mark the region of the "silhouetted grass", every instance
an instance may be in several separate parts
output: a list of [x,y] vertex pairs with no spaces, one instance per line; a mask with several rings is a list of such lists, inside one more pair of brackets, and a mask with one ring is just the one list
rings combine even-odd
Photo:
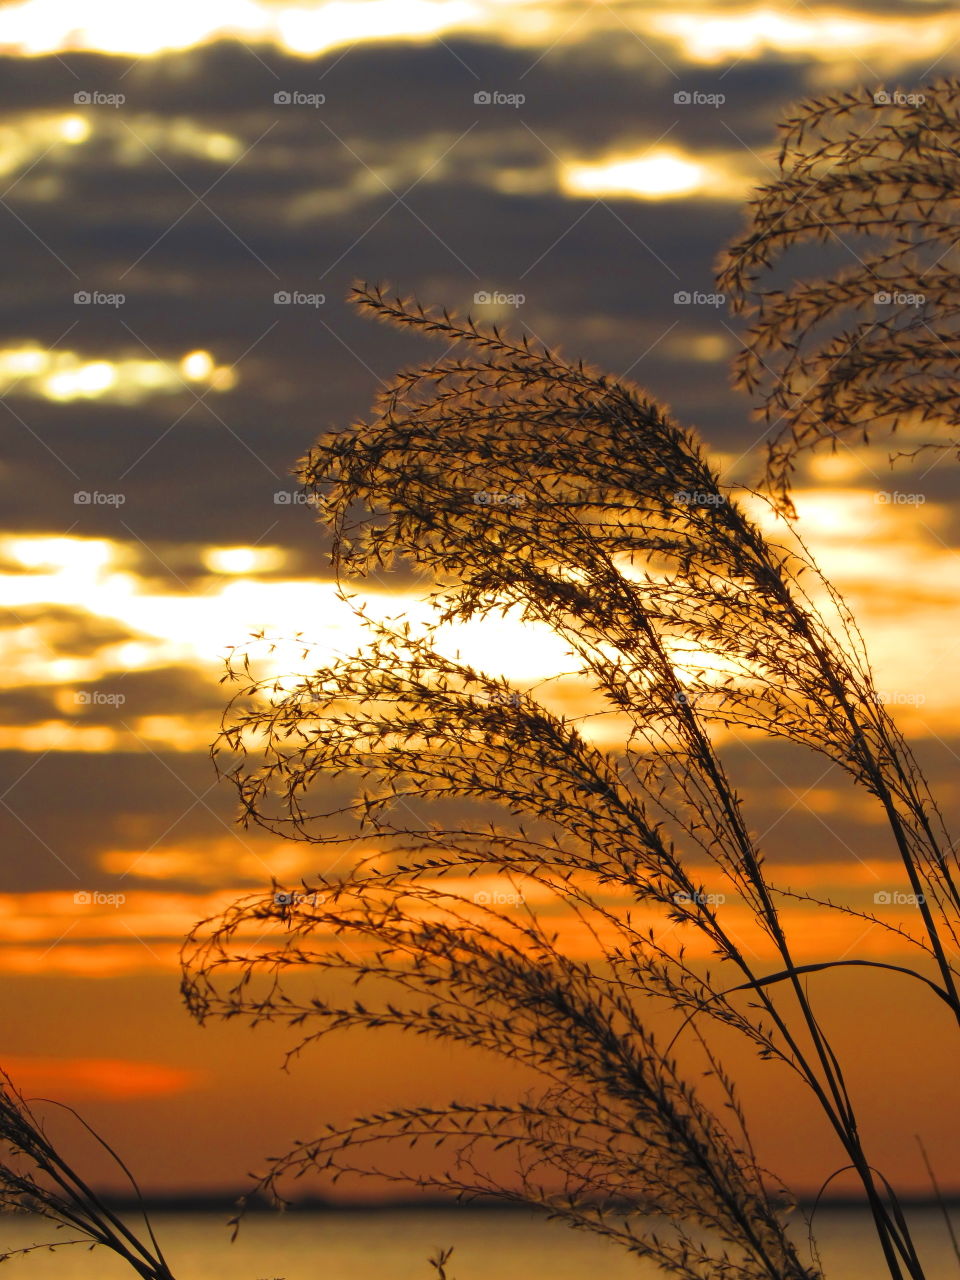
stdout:
[[[0,1074],[0,1211],[37,1214],[72,1234],[68,1238],[30,1245],[0,1255],[0,1262],[41,1250],[50,1250],[75,1245],[106,1248],[126,1262],[144,1280],[174,1280],[140,1202],[148,1241],[140,1240],[58,1152],[45,1133],[38,1117],[4,1072]],[[71,1109],[56,1103],[71,1113],[109,1154],[124,1172],[140,1199],[136,1182],[117,1153]]]
[[[284,1021],[302,1034],[293,1053],[335,1029],[390,1027],[499,1054],[536,1071],[543,1091],[520,1102],[391,1109],[324,1132],[275,1160],[257,1186],[281,1198],[284,1178],[370,1170],[381,1142],[450,1147],[456,1156],[443,1174],[409,1173],[416,1185],[517,1199],[617,1242],[683,1280],[816,1277],[786,1232],[783,1196],[755,1160],[735,1088],[705,1035],[710,1021],[738,1031],[763,1056],[783,1064],[811,1090],[863,1188],[890,1276],[924,1276],[897,1198],[864,1149],[843,1068],[820,1024],[802,976],[846,964],[893,971],[960,1017],[957,989],[957,857],[908,748],[877,696],[856,625],[786,523],[781,544],[766,539],[695,440],[641,391],[541,348],[363,286],[355,301],[378,318],[437,337],[456,354],[398,377],[379,400],[373,421],[322,436],[299,471],[334,536],[334,561],[370,639],[362,651],[311,671],[305,642],[303,669],[281,677],[257,672],[275,645],[261,636],[228,660],[227,678],[239,686],[213,755],[239,791],[243,821],[316,845],[378,844],[383,851],[348,871],[306,882],[301,893],[255,893],[195,930],[184,949],[184,993],[193,1015]],[[786,899],[818,900],[780,887],[768,872],[710,732],[711,724],[756,731],[819,751],[874,797],[892,832],[918,906],[914,930],[828,902],[910,942],[918,967],[832,959],[799,966],[779,909]],[[435,628],[512,608],[564,638],[573,664],[624,728],[618,748],[602,749],[535,696],[439,652]],[[345,584],[404,560],[433,578],[434,621],[421,632],[370,617]],[[703,1099],[647,1024],[654,1002],[684,1014],[678,1034],[696,1035],[726,1103],[720,1111]],[[727,925],[723,898],[700,882],[704,864],[749,910],[779,959],[772,973],[747,954]],[[703,975],[686,960],[682,945],[633,922],[640,905],[706,937],[717,967]],[[286,971],[346,974],[368,997],[297,996],[283,984]],[[572,954],[554,928],[559,905],[591,941],[595,962]],[[498,823],[443,818],[447,800],[499,806]],[[357,779],[357,798],[340,808],[323,803],[330,779]],[[501,895],[470,893],[468,878],[497,875]],[[488,1161],[507,1147],[517,1155],[512,1181]]]
[[[735,364],[738,385],[759,394],[762,412],[774,432],[769,446],[767,481],[780,504],[789,504],[788,487],[799,454],[821,443],[856,442],[877,433],[908,429],[916,449],[959,449],[960,439],[942,439],[960,424],[957,344],[960,339],[960,256],[957,233],[960,210],[960,81],[943,78],[917,92],[856,90],[825,95],[799,104],[781,126],[780,175],[750,198],[748,231],[727,252],[721,264],[720,286],[731,296],[735,309],[754,317],[747,341]],[[758,281],[782,264],[791,251],[811,243],[844,248],[843,265],[779,287],[759,288]]]

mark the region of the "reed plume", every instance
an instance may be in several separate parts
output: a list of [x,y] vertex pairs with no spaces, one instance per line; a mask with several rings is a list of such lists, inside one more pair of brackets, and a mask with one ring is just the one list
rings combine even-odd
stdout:
[[[274,643],[262,635],[229,657],[225,679],[237,684],[213,757],[239,793],[242,820],[302,842],[379,850],[347,871],[249,896],[195,929],[183,949],[183,994],[194,1016],[280,1020],[298,1031],[292,1054],[337,1029],[390,1027],[495,1053],[535,1071],[541,1091],[520,1101],[394,1109],[331,1128],[275,1159],[257,1185],[283,1200],[288,1177],[369,1171],[383,1142],[448,1146],[451,1165],[441,1174],[407,1171],[416,1184],[518,1200],[613,1240],[682,1280],[818,1277],[787,1230],[789,1196],[757,1163],[736,1089],[708,1039],[710,1022],[742,1034],[761,1056],[781,1063],[812,1091],[862,1185],[890,1277],[924,1275],[897,1197],[865,1152],[841,1064],[824,1034],[802,977],[844,964],[891,970],[960,1019],[957,985],[957,857],[916,764],[876,692],[855,622],[785,522],[777,543],[765,537],[740,496],[724,485],[699,442],[642,391],[537,346],[363,285],[354,300],[376,318],[441,339],[449,353],[438,363],[401,373],[379,399],[373,421],[323,435],[298,469],[331,534],[343,593],[364,620],[369,642],[355,655],[277,676]],[[715,743],[717,727],[791,740],[836,761],[886,815],[919,907],[912,928],[838,906],[905,939],[917,954],[914,967],[836,959],[798,966],[781,915],[784,901],[808,898],[775,884]],[[617,745],[608,748],[541,697],[440,652],[439,627],[507,611],[563,638],[575,673],[592,686]],[[431,579],[432,621],[420,630],[371,616],[346,584],[401,565]],[[706,875],[746,906],[778,960],[770,972],[744,951],[725,920],[724,894],[707,892]],[[718,1109],[681,1074],[672,1051],[679,1034],[694,1034],[724,1101]],[[639,918],[647,911],[706,939],[717,966],[705,973]],[[663,1005],[683,1014],[677,1035],[665,1045],[650,1030],[651,1013]],[[331,778],[355,781],[355,797],[335,808],[324,797]],[[370,997],[336,998],[323,975],[346,975]],[[319,994],[299,996],[284,977],[316,973]],[[557,926],[565,918],[589,941],[586,958]],[[504,1176],[494,1155],[508,1149],[517,1157],[513,1179]],[[499,893],[470,891],[476,876],[500,885]]]
[[[782,125],[778,176],[749,198],[747,231],[723,255],[719,281],[736,309],[752,318],[748,336],[735,364],[736,383],[756,395],[769,432],[767,482],[778,503],[788,508],[790,480],[800,454],[826,441],[832,448],[870,439],[875,433],[905,431],[915,446],[908,455],[924,449],[957,450],[960,319],[960,254],[956,235],[960,198],[960,81],[943,78],[915,92],[857,89],[811,99],[796,106]],[[759,282],[786,269],[788,259],[802,274],[783,287]],[[840,259],[831,270],[822,266],[829,249]],[[815,259],[803,250],[814,243],[821,249]]]

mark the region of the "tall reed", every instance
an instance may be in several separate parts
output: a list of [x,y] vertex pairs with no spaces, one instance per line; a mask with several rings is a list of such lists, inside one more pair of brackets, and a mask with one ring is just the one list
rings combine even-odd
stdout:
[[[391,1109],[325,1130],[274,1160],[257,1185],[283,1200],[286,1178],[367,1171],[385,1140],[451,1148],[447,1169],[408,1172],[416,1185],[516,1199],[617,1242],[681,1280],[811,1280],[820,1273],[787,1230],[789,1196],[758,1164],[734,1082],[721,1065],[709,1027],[734,1032],[808,1088],[863,1190],[889,1276],[922,1280],[924,1270],[898,1199],[866,1149],[843,1065],[823,1028],[806,976],[851,966],[883,971],[958,1022],[958,857],[910,749],[879,698],[856,624],[787,521],[772,540],[757,523],[758,496],[727,486],[695,437],[641,390],[525,341],[363,285],[354,300],[375,318],[437,338],[448,348],[440,362],[400,374],[378,400],[372,421],[323,435],[298,468],[331,533],[342,594],[362,618],[369,640],[357,653],[312,667],[306,641],[300,670],[276,675],[276,643],[261,635],[229,657],[225,678],[237,685],[213,756],[238,790],[243,822],[323,847],[377,851],[349,868],[249,896],[195,929],[184,948],[183,993],[194,1016],[279,1020],[298,1030],[293,1054],[334,1030],[398,1028],[443,1044],[474,1046],[532,1069],[542,1086],[525,1099]],[[909,926],[786,888],[769,869],[717,744],[718,730],[792,741],[839,765],[887,821],[917,908]],[[504,612],[548,628],[565,642],[571,670],[593,688],[599,711],[583,723],[550,707],[549,682],[527,690],[448,655],[439,628]],[[801,965],[782,908],[797,901],[860,917],[915,953],[911,966],[836,957]],[[795,166],[753,202],[754,230],[728,256],[722,277],[744,300],[754,272],[789,238],[824,234],[793,205],[796,184],[815,175]],[[373,617],[349,585],[400,566],[431,579],[432,620],[421,629]],[[800,358],[785,336],[814,303],[801,284],[761,312],[769,349],[791,370]],[[773,449],[770,477],[784,507],[792,457],[817,434],[818,392],[791,410],[791,433]],[[824,208],[839,217],[838,183],[866,191],[877,153],[854,137],[822,181]],[[698,1042],[722,1104],[681,1074],[672,1047],[691,1034]],[[808,127],[843,117],[846,101],[802,108],[787,129],[795,148]],[[746,907],[775,964],[756,959],[730,923],[733,902]],[[650,1027],[660,1006],[680,1014],[674,1039],[664,1045]],[[703,938],[715,963],[706,971],[684,952],[688,937]],[[357,789],[344,805],[329,803],[329,784],[346,777]],[[345,998],[325,976],[350,978],[361,991]],[[955,98],[950,84],[931,117],[939,120]],[[315,995],[285,979],[318,976]],[[516,1154],[511,1176],[501,1169],[504,1148]],[[650,912],[676,932],[650,928]]]
[[49,1250],[77,1245],[106,1248],[127,1263],[144,1280],[174,1280],[150,1224],[136,1183],[120,1156],[70,1108],[56,1104],[73,1115],[87,1132],[105,1149],[130,1182],[140,1203],[146,1235],[145,1240],[126,1224],[60,1153],[45,1133],[42,1122],[5,1072],[0,1071],[0,1210],[41,1216],[69,1233],[68,1238],[26,1245],[0,1255],[0,1262],[42,1250]]

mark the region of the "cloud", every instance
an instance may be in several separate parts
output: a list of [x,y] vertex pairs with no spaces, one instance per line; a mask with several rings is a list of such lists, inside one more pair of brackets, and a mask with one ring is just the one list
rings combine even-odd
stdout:
[[665,4],[637,6],[634,0],[618,0],[571,15],[564,1],[514,0],[508,22],[497,0],[452,0],[367,0],[362,8],[336,0],[294,4],[287,0],[238,0],[234,3],[174,4],[149,12],[128,9],[116,0],[90,0],[80,22],[65,0],[20,0],[0,8],[0,45],[27,56],[88,50],[146,58],[232,39],[309,58],[363,42],[423,42],[441,37],[482,36],[524,49],[570,44],[613,33],[629,48],[631,33],[646,52],[649,41],[665,41],[664,59],[686,57],[710,63],[729,57],[760,58],[772,50],[829,61],[852,45],[876,56],[907,43],[931,56],[946,49],[956,28],[954,15],[942,4],[926,5],[921,13],[901,3],[866,4],[852,0],[842,4],[809,6],[800,13],[780,6],[723,2],[691,4],[680,10]]
[[[6,118],[7,218],[11,242],[7,296],[17,304],[0,306],[0,351],[41,362],[0,404],[5,464],[0,470],[0,497],[16,528],[131,539],[157,549],[156,574],[178,571],[173,543],[279,544],[322,573],[326,543],[309,512],[274,498],[295,488],[289,470],[322,426],[356,417],[396,367],[434,354],[428,345],[356,318],[342,300],[353,277],[390,279],[430,300],[469,310],[478,288],[523,292],[527,299],[509,326],[639,379],[723,445],[750,442],[743,401],[729,394],[722,360],[702,358],[729,339],[722,312],[674,306],[677,290],[710,290],[713,256],[741,224],[735,201],[702,198],[643,202],[606,188],[573,198],[563,184],[571,165],[584,171],[664,145],[709,174],[745,173],[760,172],[781,106],[809,87],[803,65],[742,63],[723,77],[723,109],[674,103],[677,86],[708,92],[722,87],[703,68],[665,67],[639,42],[597,33],[559,46],[537,62],[530,49],[487,40],[366,45],[313,62],[226,42],[126,64],[89,54],[56,61],[3,60],[0,91]],[[118,90],[129,99],[118,109],[73,104],[77,83]],[[203,351],[234,387],[183,377],[183,358]],[[278,85],[308,90],[323,85],[323,110],[273,104]],[[509,92],[523,85],[523,109],[474,104],[478,84]],[[283,291],[324,296],[321,306],[277,305],[273,295]],[[75,292],[125,296],[121,306],[73,303]],[[80,507],[77,492],[104,498]]]
[[2,1064],[17,1089],[29,1098],[44,1095],[70,1099],[105,1099],[121,1101],[176,1096],[200,1088],[207,1079],[207,1072],[198,1069],[180,1067],[157,1062],[110,1058],[61,1058],[42,1056],[5,1055]]
[[[47,650],[52,658],[75,658],[92,657],[104,650],[137,639],[137,633],[111,618],[96,615],[90,611],[49,602],[42,604],[24,604],[15,609],[0,607],[0,630],[26,628],[31,631],[31,642]],[[9,568],[2,567],[1,572],[10,572]],[[26,572],[21,561],[19,570]]]

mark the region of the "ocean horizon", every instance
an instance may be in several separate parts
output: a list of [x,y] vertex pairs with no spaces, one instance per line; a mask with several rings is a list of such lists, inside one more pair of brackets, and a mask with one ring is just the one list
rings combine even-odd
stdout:
[[[448,1280],[591,1280],[655,1280],[660,1270],[590,1233],[577,1231],[521,1209],[361,1208],[300,1211],[286,1214],[257,1212],[246,1218],[235,1241],[230,1242],[229,1211],[157,1212],[150,1218],[175,1280],[373,1280],[437,1280],[429,1259],[441,1249],[454,1249],[447,1270]],[[830,1208],[817,1213],[816,1229],[825,1280],[874,1280],[882,1268],[868,1213],[859,1208]],[[75,1246],[13,1258],[5,1264],[4,1280],[121,1280],[133,1274],[125,1263],[104,1250]],[[910,1219],[929,1280],[956,1280],[960,1267],[939,1208],[912,1209]],[[0,1253],[40,1240],[66,1238],[27,1216],[11,1215],[0,1218]],[[796,1234],[804,1260],[809,1257],[805,1228],[798,1222]]]

